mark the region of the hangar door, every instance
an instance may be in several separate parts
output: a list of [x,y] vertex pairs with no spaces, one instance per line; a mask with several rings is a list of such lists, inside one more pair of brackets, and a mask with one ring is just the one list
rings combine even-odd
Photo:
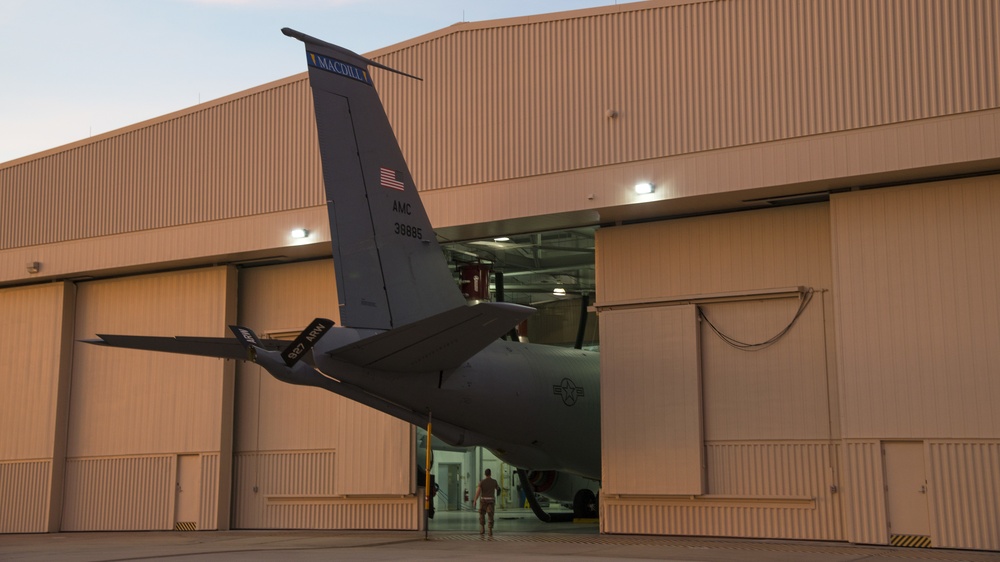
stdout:
[[[598,308],[602,342],[602,456],[606,478],[602,496],[602,532],[774,537],[833,540],[842,539],[837,465],[839,430],[830,290],[832,283],[828,204],[822,203],[604,228],[597,231]],[[735,342],[756,343],[778,337],[772,346],[753,346],[755,351],[734,348],[707,326],[708,319]],[[632,385],[630,401],[617,398],[622,384]],[[636,460],[626,465],[616,456],[620,450]],[[623,430],[631,425],[641,433],[637,437]],[[668,335],[694,332],[682,340]],[[657,404],[650,396],[670,395]],[[693,360],[679,350],[695,350]],[[666,442],[675,429],[683,433]],[[629,474],[628,481],[614,477]]]
[[[191,501],[181,505],[184,528],[213,529],[228,527],[231,444],[233,363],[214,358],[99,347],[76,342],[73,357],[72,388],[70,398],[64,504],[62,531],[125,530],[170,530],[178,520],[176,494],[179,457],[184,457],[185,472],[197,476]],[[78,285],[75,337],[83,340],[101,333],[161,336],[190,335],[225,337],[226,326],[235,320],[235,270],[227,266],[87,282]]]
[[702,411],[699,341],[695,305],[682,305],[641,309],[612,310],[601,313],[603,338],[601,359],[602,433],[602,457],[616,461],[603,464],[602,494],[701,495],[704,491]]
[[[234,445],[233,528],[416,529],[422,504],[415,495],[414,429],[408,424],[320,388],[296,386],[278,381],[256,364],[240,362],[237,369]],[[292,340],[314,318],[321,315],[339,323],[335,277],[332,259],[240,269],[239,321],[264,337]]]

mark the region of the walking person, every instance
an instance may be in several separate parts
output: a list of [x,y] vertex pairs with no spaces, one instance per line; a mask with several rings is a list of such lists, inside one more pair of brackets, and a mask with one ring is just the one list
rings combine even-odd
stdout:
[[496,495],[500,488],[496,480],[492,479],[490,469],[485,469],[485,476],[478,485],[472,503],[473,510],[475,509],[477,500],[481,500],[479,510],[480,535],[484,535],[486,524],[486,519],[488,515],[488,524],[489,536],[493,535]]

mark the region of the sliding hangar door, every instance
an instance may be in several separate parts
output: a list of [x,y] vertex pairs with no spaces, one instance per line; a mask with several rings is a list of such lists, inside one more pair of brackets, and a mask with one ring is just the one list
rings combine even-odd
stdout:
[[1000,175],[834,194],[829,202],[605,228],[598,231],[598,303],[602,344],[602,440],[604,464],[602,532],[794,538],[953,548],[1000,549],[1000,417],[993,406],[1000,398],[1000,303],[995,280],[1000,277],[1000,230],[994,220],[1000,210]]
[[413,429],[409,425],[320,389],[291,386],[277,381],[255,365],[211,358],[97,347],[74,340],[102,333],[227,337],[226,326],[238,322],[253,326],[269,337],[290,337],[321,313],[336,320],[336,297],[332,261],[325,260],[243,269],[222,266],[103,280],[0,290],[0,301],[10,319],[2,353],[5,388],[1,410],[6,427],[21,427],[25,431],[1,433],[7,458],[0,465],[0,495],[4,502],[1,532],[263,528],[418,528],[421,502],[415,494]]
[[[234,484],[233,528],[361,528],[416,529],[421,522],[423,501],[415,493],[415,436],[413,426],[319,388],[295,386],[277,380],[257,365],[241,361],[237,366],[236,427],[234,434]],[[239,315],[241,324],[255,328],[261,336],[292,339],[314,318],[321,315],[339,322],[335,280],[332,259],[250,268],[240,270]]]
[[[842,499],[832,488],[837,481],[839,432],[830,257],[829,205],[824,203],[600,229],[598,233],[598,306],[602,339],[602,439],[604,462],[602,531],[613,533],[754,536],[842,540]],[[711,327],[742,343],[776,342],[752,347],[723,340]]]

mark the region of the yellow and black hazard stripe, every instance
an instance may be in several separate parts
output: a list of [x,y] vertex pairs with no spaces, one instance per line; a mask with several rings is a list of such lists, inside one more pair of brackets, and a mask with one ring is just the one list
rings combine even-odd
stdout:
[[174,528],[175,531],[197,531],[197,526],[196,522],[176,522]]
[[891,535],[890,540],[890,544],[894,546],[916,548],[931,548],[932,546],[930,537],[921,535]]

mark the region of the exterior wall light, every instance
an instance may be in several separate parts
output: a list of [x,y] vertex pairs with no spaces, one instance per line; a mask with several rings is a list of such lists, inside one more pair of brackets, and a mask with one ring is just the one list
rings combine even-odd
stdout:
[[558,296],[566,296],[566,291],[563,287],[558,287],[553,289],[553,295]]
[[494,241],[497,242],[506,242],[510,240],[510,238],[505,236],[500,237],[494,238]]
[[649,194],[654,191],[654,187],[652,183],[646,182],[637,183],[634,188],[636,194]]
[[308,237],[309,231],[305,229],[301,228],[293,229],[290,234],[293,239],[303,239]]

